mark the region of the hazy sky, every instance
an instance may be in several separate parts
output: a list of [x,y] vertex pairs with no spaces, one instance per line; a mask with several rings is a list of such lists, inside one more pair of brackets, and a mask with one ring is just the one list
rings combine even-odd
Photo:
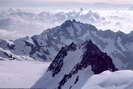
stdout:
[[82,4],[86,4],[90,3],[88,4],[100,3],[115,4],[120,4],[118,5],[125,4],[133,4],[133,0],[0,0],[0,6],[8,7],[9,5],[9,7],[12,6],[29,6],[27,5],[31,6],[46,5],[57,5],[64,4],[65,6],[66,2],[68,5],[70,3],[71,4],[75,3]]

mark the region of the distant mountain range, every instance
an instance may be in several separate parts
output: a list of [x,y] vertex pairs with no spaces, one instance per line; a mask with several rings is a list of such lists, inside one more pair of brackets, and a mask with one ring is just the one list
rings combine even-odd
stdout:
[[[129,17],[133,17],[133,13],[129,10],[112,10],[93,9],[84,8],[72,9],[66,9],[60,10],[60,9],[48,11],[43,9],[43,7],[41,10],[30,8],[32,9],[26,10],[29,8],[23,9],[12,8],[8,9],[0,9],[0,38],[2,39],[6,39],[13,40],[21,38],[27,36],[32,36],[38,34],[39,34],[48,28],[50,28],[61,25],[61,24],[67,20],[72,19],[74,19],[81,22],[95,25],[98,29],[100,29],[105,30],[110,29],[113,31],[122,31],[128,33],[131,31],[132,31],[133,25],[132,27],[133,19]],[[9,36],[10,34],[10,38]]]
[[13,41],[5,40],[0,40],[0,49],[1,47],[0,53],[0,57],[4,58],[8,58],[11,60],[19,59],[15,56],[15,55],[19,56],[21,60],[28,60],[28,58],[33,59],[31,60],[49,61],[53,60],[57,54],[63,46],[71,44],[73,42],[76,44],[80,44],[85,41],[88,40],[92,40],[102,51],[107,53],[108,55],[112,57],[113,61],[117,68],[121,69],[127,69],[125,68],[132,69],[133,67],[132,63],[133,53],[133,33],[126,34],[122,32],[115,32],[108,30],[105,31],[99,30],[94,26],[90,24],[81,23],[77,21],[73,20],[68,20],[64,22],[64,23],[57,27],[46,30],[39,35],[35,35],[31,37],[26,37],[18,39]]
[[[40,34],[41,32],[47,28],[50,28],[59,25],[68,19],[75,19],[83,21],[85,21],[89,22],[94,23],[98,22],[103,19],[98,14],[98,13],[93,12],[90,10],[87,11],[87,13],[83,14],[84,10],[74,11],[63,11],[57,12],[43,11],[39,12],[35,11],[35,12],[26,11],[22,9],[15,9],[11,8],[9,9],[0,11],[0,33],[3,35],[0,35],[0,38],[9,39],[14,39],[26,36],[31,36],[36,34]],[[8,34],[10,35],[12,36],[8,37]]]

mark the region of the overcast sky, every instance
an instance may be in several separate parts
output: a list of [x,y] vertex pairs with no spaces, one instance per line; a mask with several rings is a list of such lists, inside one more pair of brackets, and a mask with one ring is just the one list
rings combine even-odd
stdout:
[[66,2],[68,5],[69,3],[72,4],[76,3],[81,4],[88,4],[101,3],[114,4],[118,5],[117,4],[119,5],[124,4],[133,4],[133,0],[0,0],[0,6],[8,7],[13,6],[32,6],[47,5],[45,6],[53,5],[57,5],[64,4],[65,6]]

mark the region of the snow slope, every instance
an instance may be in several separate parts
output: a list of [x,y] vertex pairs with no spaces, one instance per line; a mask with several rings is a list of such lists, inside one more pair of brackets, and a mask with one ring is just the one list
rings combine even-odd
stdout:
[[49,65],[49,63],[47,62],[43,63],[45,62],[31,61],[33,62],[29,61],[0,61],[0,88],[30,88],[43,74],[43,72],[44,74],[46,70]]
[[106,70],[114,71],[118,70],[117,69],[113,63],[111,58],[105,53],[100,50],[96,45],[91,42],[93,41],[87,41],[80,45],[77,45],[73,43],[68,46],[62,47],[62,48],[57,55],[48,68],[47,72],[40,78],[32,88],[36,88],[53,89],[81,89],[84,84],[87,80],[92,74],[98,74]]
[[[46,70],[50,63],[38,62],[20,61],[0,61],[0,88],[29,88],[36,83],[38,79],[40,79],[42,75],[46,72]],[[133,71],[129,70],[122,70],[120,71],[113,72],[107,71],[103,72],[103,73],[91,76],[85,84],[84,82],[84,85],[82,89],[133,89]],[[68,89],[67,87],[66,89]]]
[[131,70],[123,70],[114,72],[106,71],[98,75],[94,75],[89,78],[87,82],[82,89],[133,89],[133,71]]
[[[37,80],[41,78],[41,77],[45,72],[47,68],[49,65],[49,63],[39,62],[35,61],[37,62],[19,61],[0,61],[0,88],[31,88],[31,86],[35,84]],[[122,70],[120,71],[114,72],[106,71],[100,74],[95,75],[91,76],[85,84],[83,88],[81,89],[132,89],[133,87],[133,71],[129,70]]]
[[[97,47],[97,46],[90,41],[87,41],[82,44],[77,45],[73,43],[68,46],[63,47],[59,52],[56,57],[51,64],[48,62],[28,61],[13,61],[15,60],[9,61],[0,61],[0,88],[37,88],[56,89],[106,89],[132,89],[133,87],[133,71],[128,70],[124,70],[113,72],[109,72],[116,70],[111,58],[105,53],[101,52]],[[111,70],[109,71],[104,71],[106,70]],[[92,74],[97,74],[95,75]]]

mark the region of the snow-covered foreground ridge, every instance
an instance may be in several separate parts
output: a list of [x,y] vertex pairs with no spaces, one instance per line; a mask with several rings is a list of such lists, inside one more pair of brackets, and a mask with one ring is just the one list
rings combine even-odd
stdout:
[[[35,84],[38,79],[41,78],[49,65],[49,63],[39,62],[32,62],[12,61],[0,61],[0,88],[31,88],[31,86]],[[94,75],[91,76],[87,81],[82,88],[83,89],[133,89],[133,71],[129,70],[122,70],[114,72],[106,71],[100,74]],[[49,86],[49,85],[50,84],[46,85]],[[70,88],[65,88],[68,89]]]
[[77,45],[73,43],[68,46],[62,47],[62,48],[57,55],[53,61],[48,68],[47,72],[41,77],[39,81],[37,81],[35,85],[31,88],[35,88],[54,89],[133,89],[133,71],[129,70],[119,70],[119,72],[113,63],[112,60],[107,54],[103,52],[91,41],[87,41],[82,44],[78,45]]
[[53,61],[48,68],[47,72],[41,77],[39,81],[37,81],[33,88],[37,88],[52,89],[81,89],[82,87],[90,76],[94,74],[98,74],[104,71],[108,70],[112,71],[116,71],[118,70],[115,66],[112,61],[112,58],[107,55],[107,54],[103,52],[90,40],[91,41],[87,41],[79,45],[72,43],[70,45],[63,47],[62,48],[57,55]]
[[113,72],[108,71],[104,71],[103,73],[96,75],[91,76],[86,83],[82,89],[133,89],[133,71],[129,70],[123,70],[119,71]]
[[[114,65],[111,58],[105,53],[101,52],[99,48],[94,44],[90,41],[87,41],[80,45],[77,45],[73,43],[68,46],[62,47],[58,54],[51,64],[49,66],[49,62],[28,61],[0,61],[0,88],[39,88],[37,87],[44,89],[132,89],[133,87],[133,71],[127,70],[116,71],[117,70]],[[109,72],[111,71],[115,71],[116,72]],[[106,70],[110,70],[110,71],[106,71]]]

